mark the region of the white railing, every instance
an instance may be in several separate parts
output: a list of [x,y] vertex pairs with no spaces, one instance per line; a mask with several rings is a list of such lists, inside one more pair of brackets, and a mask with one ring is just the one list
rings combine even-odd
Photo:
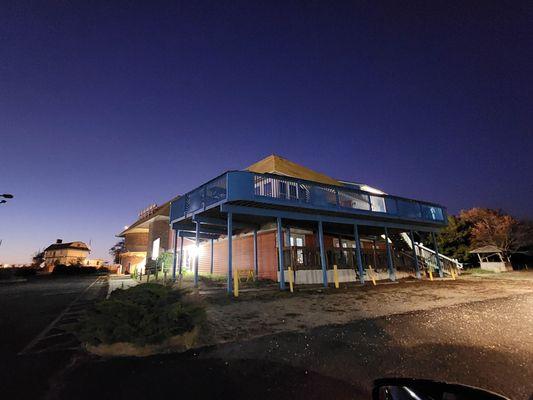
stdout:
[[[435,250],[429,248],[420,243],[415,243],[417,255],[426,261],[427,263],[435,266],[435,254],[436,254]],[[450,263],[454,264],[455,268],[459,270],[463,269],[463,264],[456,259],[451,258],[439,253],[439,259],[442,261],[446,261]],[[413,248],[413,244],[408,234],[406,233],[402,233],[401,236],[411,249]]]

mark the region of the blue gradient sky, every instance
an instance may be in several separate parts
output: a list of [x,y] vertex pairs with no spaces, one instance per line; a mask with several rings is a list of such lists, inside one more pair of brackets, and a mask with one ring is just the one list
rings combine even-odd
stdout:
[[338,3],[334,7],[322,1],[270,3],[269,7],[235,2],[147,2],[146,6],[92,2],[37,2],[15,1],[0,4],[0,192],[12,192],[17,197],[0,207],[0,262],[28,262],[32,253],[57,239],[92,241],[94,257],[106,257],[116,233],[134,220],[138,211],[153,202],[162,202],[197,185],[227,169],[240,169],[273,152],[331,176],[369,183],[390,193],[443,203],[452,213],[474,206],[501,208],[519,217],[532,217],[533,177],[533,84],[533,12],[531,3],[464,2]]

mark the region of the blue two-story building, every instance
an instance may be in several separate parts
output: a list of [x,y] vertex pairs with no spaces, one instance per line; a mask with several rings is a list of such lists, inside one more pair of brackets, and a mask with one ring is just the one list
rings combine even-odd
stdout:
[[[438,204],[389,195],[368,185],[336,180],[273,154],[242,171],[228,171],[171,202],[170,223],[174,233],[174,274],[181,274],[186,268],[193,272],[197,284],[199,274],[227,275],[227,291],[232,291],[232,278],[236,271],[252,272],[256,278],[278,280],[280,288],[284,289],[289,278],[296,284],[319,283],[326,286],[335,278],[339,281],[357,281],[363,283],[368,277],[394,279],[410,276],[421,278],[430,270],[441,277],[455,267],[458,263],[439,254],[434,234],[447,225],[446,209]],[[432,243],[429,247],[423,246],[420,242],[421,238]]]

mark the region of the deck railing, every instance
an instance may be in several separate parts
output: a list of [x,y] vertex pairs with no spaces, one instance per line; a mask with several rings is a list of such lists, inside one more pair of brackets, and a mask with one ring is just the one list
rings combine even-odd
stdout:
[[444,208],[438,205],[394,196],[375,194],[355,189],[324,184],[270,174],[259,174],[246,171],[230,171],[212,180],[183,196],[172,203],[171,214],[171,220],[175,220],[222,203],[232,201],[247,201],[277,205],[301,207],[327,211],[332,211],[371,215],[380,215],[445,224],[446,220],[446,212]]

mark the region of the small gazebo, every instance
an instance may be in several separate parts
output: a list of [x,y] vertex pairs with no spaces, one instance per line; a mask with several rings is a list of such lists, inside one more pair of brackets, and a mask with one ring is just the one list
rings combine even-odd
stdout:
[[481,247],[469,251],[473,254],[477,254],[480,262],[480,267],[482,269],[494,272],[504,272],[512,270],[512,265],[503,258],[504,251],[496,246],[492,245],[488,245]]

